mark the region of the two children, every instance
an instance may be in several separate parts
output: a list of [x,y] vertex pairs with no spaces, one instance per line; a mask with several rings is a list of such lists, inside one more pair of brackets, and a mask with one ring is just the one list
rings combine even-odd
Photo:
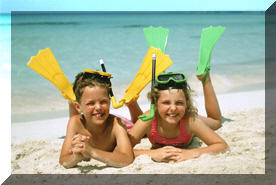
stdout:
[[[82,72],[77,75],[73,87],[76,97],[76,102],[70,104],[70,118],[67,129],[66,137],[63,144],[60,159],[60,164],[67,168],[76,166],[78,162],[86,158],[92,158],[103,162],[110,166],[121,167],[131,164],[134,159],[132,147],[140,141],[146,134],[154,147],[150,150],[134,150],[135,157],[142,154],[150,155],[153,160],[166,162],[173,161],[177,162],[193,158],[198,157],[203,153],[216,153],[224,151],[227,147],[226,142],[211,129],[218,129],[221,125],[221,116],[219,107],[211,81],[210,77],[208,72],[202,76],[197,76],[200,80],[207,74],[207,80],[202,82],[203,86],[207,116],[206,118],[197,114],[197,109],[193,106],[189,87],[183,74],[179,73],[160,75],[157,78],[157,85],[154,92],[150,96],[154,101],[156,106],[155,109],[156,114],[153,119],[145,122],[138,120],[127,134],[125,122],[109,113],[110,107],[109,91],[110,89],[110,77],[97,73]],[[209,146],[204,148],[190,149],[182,148],[188,146],[194,134]],[[135,101],[128,106],[133,122],[137,120],[138,115],[142,113],[136,101]]]

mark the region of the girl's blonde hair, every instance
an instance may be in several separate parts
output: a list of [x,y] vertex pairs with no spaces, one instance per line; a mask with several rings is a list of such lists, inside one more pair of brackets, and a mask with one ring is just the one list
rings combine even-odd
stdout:
[[108,95],[111,87],[111,83],[105,82],[102,81],[102,80],[95,78],[93,79],[89,78],[85,78],[84,72],[81,72],[76,75],[75,80],[73,84],[73,90],[75,94],[77,103],[80,103],[81,98],[83,94],[84,90],[85,87],[90,86],[88,87],[93,87],[97,86],[105,88]]
[[[185,115],[183,116],[187,117],[186,116],[194,118],[198,115],[198,111],[196,107],[193,104],[193,100],[191,94],[195,92],[190,88],[190,87],[187,83],[183,89],[177,89],[181,91],[182,90],[185,96],[186,104],[186,108]],[[158,100],[160,96],[160,91],[163,91],[156,88],[154,88],[153,91],[149,92],[147,96],[149,100],[153,101],[155,104],[156,105]]]

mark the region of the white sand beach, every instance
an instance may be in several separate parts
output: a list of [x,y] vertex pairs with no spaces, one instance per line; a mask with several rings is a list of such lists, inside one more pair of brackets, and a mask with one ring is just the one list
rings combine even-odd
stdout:
[[[63,141],[62,136],[65,136],[66,127],[68,118],[18,123],[13,123],[11,127],[12,144],[11,151],[11,166],[12,174],[265,174],[265,90],[258,91],[253,91],[225,94],[218,94],[218,98],[224,119],[223,126],[215,132],[225,139],[229,146],[229,151],[215,155],[204,154],[198,158],[185,161],[178,163],[158,163],[151,160],[149,156],[143,155],[136,158],[133,163],[128,166],[121,168],[117,168],[111,167],[93,159],[80,162],[76,168],[66,169],[58,163],[60,152]],[[200,114],[205,115],[203,97],[198,97],[195,99]],[[151,145],[146,137],[134,148],[150,148]],[[204,145],[198,138],[194,138],[193,142],[191,147],[204,147]],[[128,117],[128,112],[126,107],[112,112]],[[146,105],[141,107],[146,108]]]

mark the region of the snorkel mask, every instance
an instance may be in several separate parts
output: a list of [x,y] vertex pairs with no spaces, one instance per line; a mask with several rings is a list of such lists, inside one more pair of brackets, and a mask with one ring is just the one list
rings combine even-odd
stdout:
[[[153,90],[153,88],[156,88],[160,90],[178,89],[182,89],[186,87],[184,86],[187,86],[186,78],[184,74],[183,73],[175,72],[169,72],[167,73],[162,73],[156,77],[156,80],[153,75],[152,85],[152,89],[150,90]],[[147,115],[139,116],[139,117],[142,121],[146,121],[151,119],[154,117],[155,111],[155,105],[152,98],[151,103],[151,108],[150,115],[146,116]]]
[[111,83],[110,79],[112,78],[110,73],[109,73],[98,71],[88,69],[84,69],[84,72],[83,79],[87,79],[87,78],[91,79],[95,79],[99,80],[99,81],[107,84],[111,86]]
[[160,90],[177,89],[183,89],[187,84],[185,75],[183,73],[175,72],[170,72],[166,73],[161,73],[161,74],[157,76],[156,81],[155,88],[159,89]]

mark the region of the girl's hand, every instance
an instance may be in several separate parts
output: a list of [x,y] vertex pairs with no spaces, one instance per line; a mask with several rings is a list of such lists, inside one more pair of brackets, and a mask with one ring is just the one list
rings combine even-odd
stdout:
[[153,160],[159,162],[168,162],[173,159],[170,158],[173,158],[176,154],[181,153],[181,149],[173,147],[174,146],[167,146],[157,149],[151,150],[151,154],[150,155]]
[[170,156],[169,159],[175,162],[179,162],[193,158],[195,158],[199,157],[200,154],[194,150],[188,149],[180,149],[176,151],[175,150],[174,155]]

